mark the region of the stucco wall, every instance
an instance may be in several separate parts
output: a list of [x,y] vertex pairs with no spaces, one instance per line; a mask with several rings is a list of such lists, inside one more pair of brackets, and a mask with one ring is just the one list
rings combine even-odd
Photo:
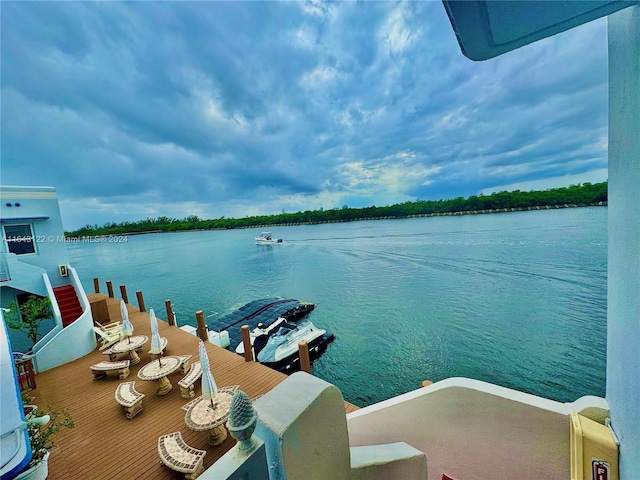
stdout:
[[569,446],[570,429],[567,405],[483,382],[462,378],[451,378],[351,413],[347,417],[350,445],[355,446],[378,443],[405,442],[426,454],[429,479],[440,479],[444,473],[453,478],[506,480],[539,478],[565,480],[570,477]]
[[[75,268],[69,267],[69,278],[76,291],[84,313],[71,324],[57,332],[52,338],[45,337],[34,347],[35,357],[35,366],[37,371],[41,372],[72,361],[93,351],[96,347],[97,343],[93,328],[93,317],[88,299],[81,284]],[[73,344],[73,348],[67,347]],[[47,335],[52,335],[55,331]]]
[[[10,340],[14,352],[21,352],[25,353],[33,347],[33,343],[24,332],[7,328]],[[16,301],[16,295],[24,292],[7,287],[3,287],[1,291],[1,302],[3,308],[7,308],[10,303]],[[39,331],[40,338],[53,329],[56,324],[53,318],[42,321]],[[46,295],[46,289],[43,287],[43,293],[37,293],[41,295]]]
[[[19,261],[45,269],[54,288],[66,282],[58,275],[58,265],[69,263],[65,243],[63,239],[64,232],[55,187],[35,187],[1,186],[0,191],[2,201],[0,205],[0,216],[3,225],[12,223],[17,224],[27,223],[32,224],[33,234],[36,238],[36,253],[16,256]],[[13,272],[9,272],[13,277]],[[4,238],[4,229],[2,233]]]
[[610,405],[612,425],[621,442],[620,453],[620,472],[622,480],[638,478],[640,470],[640,106],[640,5],[609,16],[609,142],[608,267],[607,396]]
[[350,474],[350,461],[343,398],[338,388],[322,380],[302,372],[297,372],[256,401],[254,405],[258,415],[258,423],[255,434],[265,442],[271,480],[304,480],[347,479]]

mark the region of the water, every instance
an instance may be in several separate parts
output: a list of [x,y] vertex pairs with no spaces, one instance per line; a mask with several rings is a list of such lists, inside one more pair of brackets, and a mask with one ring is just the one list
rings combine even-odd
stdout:
[[274,235],[285,240],[280,246],[257,246],[253,240],[260,230],[208,231],[130,236],[127,243],[70,243],[69,254],[88,292],[93,290],[92,279],[111,280],[117,293],[119,285],[127,285],[130,299],[135,299],[135,290],[144,291],[145,303],[165,319],[164,299],[171,299],[180,324],[195,324],[195,311],[202,309],[210,322],[254,299],[275,296],[290,297],[318,304],[309,317],[317,326],[331,330],[337,338],[313,367],[314,374],[340,387],[346,400],[362,407],[417,388],[424,379],[436,381],[454,376],[474,378],[560,401],[572,401],[583,395],[605,395],[607,208],[598,207],[500,214],[377,221],[272,228]]

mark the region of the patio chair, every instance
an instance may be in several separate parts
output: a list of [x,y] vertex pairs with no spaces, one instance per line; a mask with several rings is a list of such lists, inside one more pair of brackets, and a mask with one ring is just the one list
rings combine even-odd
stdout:
[[109,329],[102,325],[97,322],[94,322],[98,325],[93,327],[94,331],[98,336],[101,343],[100,350],[103,350],[121,340],[123,337],[122,327],[113,327]]
[[202,450],[196,449],[186,444],[182,438],[181,433],[179,431],[161,436],[158,440],[158,452],[162,463],[173,470],[184,473],[187,480],[194,480],[204,471],[203,460],[207,450]]
[[116,331],[121,331],[122,329],[122,323],[119,321],[114,322],[103,325],[98,322],[94,320],[94,325],[103,330]]

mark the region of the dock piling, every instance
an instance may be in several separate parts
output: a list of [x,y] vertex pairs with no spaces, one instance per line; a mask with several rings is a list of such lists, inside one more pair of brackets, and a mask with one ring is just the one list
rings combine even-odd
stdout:
[[100,293],[99,280],[98,278],[94,278],[93,280],[94,288],[94,292],[96,293]]
[[110,281],[108,281],[106,282],[108,294],[109,298],[114,298],[114,294],[112,282]]
[[127,294],[126,287],[125,285],[120,285],[120,289],[122,301],[123,299],[126,305],[127,304],[129,303]]
[[250,362],[254,360],[253,356],[253,352],[250,339],[250,331],[248,325],[243,325],[241,328],[242,339],[244,350],[244,355],[245,361]]
[[167,316],[167,321],[170,326],[174,326],[175,324],[175,317],[171,303],[171,301],[167,299],[166,301],[165,299],[165,305]]
[[136,294],[140,312],[146,312],[146,309],[144,301],[142,292],[140,291],[136,291]]
[[207,326],[205,322],[204,315],[202,310],[196,312],[197,327],[198,337],[204,342],[208,341],[208,331]]
[[310,362],[309,351],[307,342],[303,340],[298,343],[299,354],[300,362],[300,366],[301,370],[307,373],[311,373],[311,367]]

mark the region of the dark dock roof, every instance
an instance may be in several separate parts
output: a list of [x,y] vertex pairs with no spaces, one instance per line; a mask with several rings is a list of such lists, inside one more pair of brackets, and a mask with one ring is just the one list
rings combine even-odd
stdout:
[[[168,376],[174,388],[166,396],[156,396],[156,383],[138,380],[137,373],[141,367],[151,361],[149,341],[140,353],[141,363],[132,367],[128,379],[122,380],[112,373],[106,378],[94,380],[89,366],[108,359],[99,349],[77,360],[36,375],[37,388],[28,392],[40,408],[66,409],[72,416],[76,426],[72,429],[60,431],[49,459],[49,479],[181,479],[185,476],[160,464],[157,448],[158,436],[179,430],[187,444],[207,451],[204,461],[205,468],[209,467],[236,443],[230,435],[222,445],[214,447],[207,445],[208,432],[197,432],[187,429],[184,420],[185,412],[180,408],[189,400],[181,398],[177,383],[183,376],[178,372]],[[247,362],[239,355],[206,342],[212,372],[219,388],[236,384],[252,398],[265,394],[287,377],[283,374],[255,362]],[[168,339],[167,355],[193,355],[193,360],[198,359],[198,338],[158,319],[160,335]],[[121,381],[135,381],[136,390],[146,395],[143,401],[144,410],[131,420],[126,420],[122,407],[115,401],[114,392]],[[134,327],[134,334],[151,336],[149,316],[132,305],[128,305],[130,319]],[[100,294],[92,294],[88,297],[93,304],[107,298],[109,312],[119,317],[119,300]],[[359,408],[345,401],[345,413]],[[200,394],[200,382],[195,383],[196,396]]]

